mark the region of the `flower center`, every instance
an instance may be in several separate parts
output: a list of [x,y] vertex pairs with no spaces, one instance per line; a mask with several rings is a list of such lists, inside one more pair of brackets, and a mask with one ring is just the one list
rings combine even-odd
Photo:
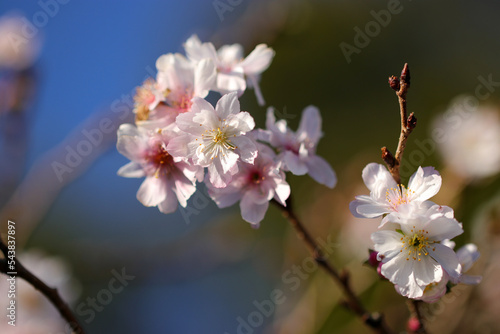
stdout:
[[168,174],[170,167],[174,165],[173,157],[166,151],[164,143],[159,143],[156,148],[150,151],[146,159],[155,169],[155,176],[158,177],[162,174]]
[[399,187],[395,188],[391,188],[386,190],[386,200],[391,208],[395,211],[397,211],[398,206],[402,204],[406,204],[410,202],[411,202],[412,196],[415,192],[410,189],[408,189],[403,185],[399,185]]
[[134,96],[134,100],[137,106],[138,105],[147,106],[152,103],[154,102],[155,98],[153,91],[155,88],[155,83],[153,79],[147,79],[143,84],[142,86],[136,88],[136,95]]
[[428,235],[428,231],[422,229],[417,231],[414,225],[412,230],[411,228],[411,234],[407,235],[403,235],[400,240],[402,241],[400,253],[408,252],[406,260],[408,261],[411,259],[421,261],[421,257],[429,255],[428,249],[432,248],[433,252],[436,249],[431,246],[435,241],[429,241],[429,237],[425,235]]
[[192,103],[191,98],[193,97],[186,93],[187,94],[182,94],[181,96],[177,98],[177,100],[172,103],[174,107],[182,110],[182,112],[189,111],[192,105]]
[[258,185],[265,180],[265,178],[261,173],[260,171],[256,170],[251,173],[250,174],[249,179],[250,183]]

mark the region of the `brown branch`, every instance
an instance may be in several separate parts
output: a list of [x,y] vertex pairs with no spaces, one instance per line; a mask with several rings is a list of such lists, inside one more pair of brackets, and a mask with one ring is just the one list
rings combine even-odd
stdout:
[[410,314],[410,319],[414,319],[417,320],[417,327],[419,328],[408,328],[409,333],[414,334],[427,334],[422,313],[420,311],[420,306],[422,302],[418,300],[408,300],[408,307],[410,311],[411,315]]
[[[406,97],[410,84],[410,72],[407,62],[404,66],[399,79],[399,82],[395,76],[389,77],[389,84],[391,88],[395,90],[397,95],[400,109],[401,125],[401,131],[395,156],[385,147],[382,147],[382,158],[387,165],[392,176],[397,184],[401,184],[400,169],[402,158],[408,138],[411,133],[416,126],[417,119],[413,112],[407,117],[407,104]],[[414,333],[425,334],[426,332],[422,315],[419,309],[420,301],[412,300],[407,303],[410,309],[411,317],[418,320],[419,324],[419,330]]]
[[296,215],[291,204],[291,197],[287,202],[287,207],[273,199],[272,203],[279,207],[283,215],[290,223],[295,230],[299,238],[304,241],[306,247],[311,254],[318,265],[329,274],[332,278],[341,288],[346,298],[345,305],[361,319],[367,326],[371,328],[377,333],[393,333],[387,325],[382,315],[375,313],[369,313],[364,307],[361,302],[353,291],[350,285],[348,271],[339,272],[326,258],[323,252]]
[[[394,89],[398,98],[400,108],[401,124],[401,131],[395,156],[393,157],[385,146],[382,149],[382,157],[388,166],[390,172],[397,184],[401,183],[399,168],[400,168],[402,158],[409,135],[416,126],[417,119],[413,113],[407,116],[407,108],[406,97],[410,84],[410,72],[407,62],[402,71],[398,82],[396,77],[392,75],[389,79],[389,86]],[[387,158],[388,154],[390,155],[390,159]]]
[[[57,290],[48,286],[21,264],[16,257],[14,257],[15,265],[15,270],[10,270],[7,262],[8,256],[8,248],[3,242],[0,236],[0,249],[5,258],[0,260],[0,272],[10,276],[20,277],[26,281],[48,298],[66,321],[71,326],[73,333],[80,334],[84,334],[84,330],[75,316],[69,307],[60,296]],[[16,275],[7,274],[11,272],[16,272]]]

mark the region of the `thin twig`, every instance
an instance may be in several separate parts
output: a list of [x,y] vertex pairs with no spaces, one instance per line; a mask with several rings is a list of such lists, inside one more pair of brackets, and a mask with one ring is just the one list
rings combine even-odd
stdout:
[[285,206],[274,200],[271,201],[281,209],[283,215],[290,223],[295,230],[299,238],[304,241],[306,247],[311,254],[318,265],[326,271],[341,288],[346,298],[346,306],[359,317],[367,326],[371,328],[377,333],[392,333],[385,321],[382,315],[375,313],[369,313],[364,307],[361,302],[351,288],[347,271],[343,271],[340,274],[337,269],[326,259],[323,252],[315,241],[305,228],[296,215],[292,207],[290,198]]
[[401,121],[401,131],[395,156],[393,157],[386,147],[382,147],[382,157],[388,166],[390,172],[397,184],[401,184],[401,180],[399,171],[403,154],[405,149],[408,137],[412,131],[416,126],[417,119],[413,113],[407,116],[407,108],[406,97],[410,84],[410,72],[407,62],[405,64],[398,82],[396,77],[392,75],[389,79],[389,84],[396,92],[399,101]]
[[[57,290],[48,286],[21,264],[16,257],[14,257],[15,265],[15,277],[20,277],[32,285],[36,289],[38,290],[49,299],[52,304],[54,305],[61,315],[71,327],[74,333],[79,334],[84,334],[84,330],[75,316],[69,307],[60,296]],[[8,275],[14,270],[9,270],[7,261],[8,257],[8,249],[7,247],[0,238],[0,249],[5,258],[0,260],[0,272]]]
[[424,321],[423,316],[420,310],[420,305],[421,307],[422,302],[418,300],[408,300],[408,307],[411,313],[410,317],[414,317],[413,318],[418,320],[418,329],[413,330],[409,329],[410,333],[415,334],[423,334],[427,333],[426,330]]
[[[416,126],[417,120],[413,112],[407,117],[407,107],[406,96],[411,82],[409,66],[406,62],[399,78],[393,76],[389,77],[389,84],[391,88],[395,90],[397,95],[400,109],[401,125],[401,131],[395,156],[394,157],[386,147],[382,147],[382,158],[387,165],[390,172],[397,184],[401,184],[400,169],[402,158],[408,138],[411,133]],[[422,334],[426,334],[426,331],[422,315],[419,309],[420,302],[416,300],[411,300],[408,304],[410,309],[411,317],[416,318],[419,322],[419,329],[417,333]]]

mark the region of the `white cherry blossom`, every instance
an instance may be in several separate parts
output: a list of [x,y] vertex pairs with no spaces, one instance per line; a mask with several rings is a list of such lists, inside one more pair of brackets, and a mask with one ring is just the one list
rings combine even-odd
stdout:
[[428,200],[438,192],[441,186],[442,179],[438,172],[432,167],[419,167],[417,171],[411,176],[407,188],[403,185],[397,185],[392,176],[385,166],[374,163],[370,163],[363,169],[362,176],[364,183],[370,191],[370,195],[365,195],[355,196],[356,199],[350,203],[350,210],[353,215],[359,218],[375,218],[393,212],[398,212],[399,208],[402,204],[410,204],[414,206],[419,206],[423,205],[428,207],[434,204]]
[[232,176],[238,172],[237,159],[252,164],[257,154],[257,148],[253,141],[244,135],[255,127],[254,118],[247,112],[241,112],[236,92],[222,96],[215,108],[205,100],[197,97],[193,99],[192,111],[177,116],[176,125],[185,133],[170,141],[167,150],[176,157],[184,159],[191,159],[196,166],[208,167],[210,183],[218,188],[225,187],[231,180]]
[[402,204],[399,208],[401,214],[389,215],[390,219],[382,229],[372,234],[372,240],[375,244],[374,248],[378,253],[378,259],[382,261],[381,274],[394,284],[401,295],[414,299],[422,297],[425,289],[429,284],[436,283],[442,280],[445,271],[453,279],[460,279],[460,266],[458,257],[452,249],[442,244],[445,239],[450,239],[464,232],[461,224],[455,219],[450,217],[450,208],[434,205],[429,208],[416,210],[408,204]]

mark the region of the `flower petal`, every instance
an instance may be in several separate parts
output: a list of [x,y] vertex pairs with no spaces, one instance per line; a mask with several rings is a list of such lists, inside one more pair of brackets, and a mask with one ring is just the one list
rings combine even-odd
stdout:
[[427,246],[427,249],[431,257],[435,259],[442,267],[447,273],[450,277],[450,280],[455,281],[460,277],[460,265],[456,253],[450,248],[440,244],[434,243],[432,248]]
[[118,170],[117,174],[123,177],[134,178],[138,178],[147,176],[141,164],[133,161],[123,166]]
[[218,117],[222,120],[228,118],[228,116],[232,114],[236,115],[241,111],[237,93],[233,92],[223,95],[219,100],[215,108],[215,111]]
[[159,211],[165,214],[169,214],[170,213],[175,212],[178,206],[178,200],[175,193],[171,190],[173,189],[168,189],[166,195],[165,199],[160,203],[159,202],[158,207]]
[[299,141],[303,141],[307,139],[316,145],[322,135],[321,126],[322,128],[322,121],[319,109],[313,106],[308,106],[303,111],[299,127],[297,131],[297,137]]
[[240,208],[243,219],[252,224],[256,224],[260,223],[263,219],[268,208],[269,204],[267,201],[261,204],[257,204],[252,201],[252,197],[245,194],[240,202]]
[[255,143],[249,138],[244,136],[241,136],[232,138],[232,143],[237,147],[236,151],[242,161],[248,163],[253,164],[256,157],[257,157],[258,153],[257,147]]
[[165,200],[167,192],[167,184],[165,179],[163,178],[152,176],[148,176],[141,185],[137,193],[137,199],[145,206],[156,206],[160,203]]
[[412,196],[412,200],[424,201],[432,197],[437,194],[441,186],[442,179],[438,172],[432,167],[419,167],[418,169],[411,177],[408,184],[408,188],[413,192]]
[[313,179],[319,183],[324,185],[330,188],[334,187],[337,181],[337,179],[334,171],[331,167],[326,160],[321,157],[317,156],[312,156],[307,159],[306,164],[308,169],[308,173]]
[[244,71],[246,75],[253,74],[259,74],[266,70],[269,66],[275,54],[274,49],[270,48],[265,44],[258,44],[255,48],[240,64]]
[[303,175],[307,173],[308,169],[306,163],[301,160],[300,159],[297,155],[290,151],[285,151],[283,155],[282,156],[282,160],[287,170],[291,172],[296,175]]
[[208,94],[209,90],[215,90],[216,79],[217,75],[215,65],[211,59],[202,59],[197,65],[195,69],[194,76],[194,95],[200,97],[205,98]]

